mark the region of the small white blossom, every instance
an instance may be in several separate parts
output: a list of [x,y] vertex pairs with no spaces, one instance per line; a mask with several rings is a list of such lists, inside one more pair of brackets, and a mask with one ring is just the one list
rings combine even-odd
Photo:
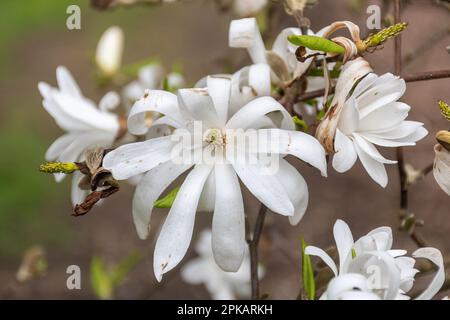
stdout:
[[[266,50],[257,22],[255,18],[243,18],[245,19],[234,20],[230,23],[229,32],[229,46],[236,48],[246,48],[251,58],[253,63],[262,63],[269,64],[273,72],[273,82],[288,82],[300,76],[306,71],[314,58],[309,58],[304,62],[299,62],[295,56],[296,46],[290,43],[287,39],[289,35],[302,35],[300,28],[287,28],[281,31],[275,40],[271,50]],[[313,35],[314,33],[308,29],[308,34]],[[307,54],[312,52],[307,48]]]
[[240,17],[246,17],[255,16],[260,11],[267,5],[268,0],[234,0],[233,5],[233,11]]
[[334,169],[339,172],[345,172],[352,168],[358,158],[372,179],[384,188],[388,184],[388,178],[384,164],[392,164],[397,162],[384,158],[374,145],[386,147],[413,146],[428,133],[421,122],[405,120],[411,108],[407,103],[396,101],[404,94],[406,87],[404,80],[389,73],[380,76],[370,73],[357,84],[352,93],[346,100],[339,118],[334,140],[334,146],[335,152],[332,164]]
[[434,147],[435,155],[435,159],[433,169],[433,174],[437,182],[443,191],[450,195],[450,152],[441,145],[437,143]]
[[114,26],[107,29],[102,35],[98,43],[96,51],[95,60],[98,67],[101,72],[104,76],[112,76],[118,72],[121,68],[122,58],[124,43],[124,36],[123,32],[121,28],[117,26]]
[[[250,294],[250,261],[247,249],[241,266],[237,272],[225,272],[217,266],[215,262],[213,252],[211,248],[212,235],[211,230],[204,230],[200,235],[195,247],[198,257],[187,262],[181,270],[182,279],[186,282],[192,284],[204,284],[206,288],[211,295],[213,299],[220,300],[232,300],[241,297],[248,297]],[[258,278],[262,278],[264,271],[261,265],[258,269]]]
[[393,238],[391,227],[381,227],[373,230],[366,235],[354,242],[352,234],[347,224],[341,220],[337,220],[334,226],[333,231],[339,258],[339,268],[327,253],[321,249],[313,246],[308,246],[305,250],[306,254],[320,257],[333,271],[335,278],[330,282],[326,291],[320,298],[330,300],[363,299],[400,300],[409,299],[406,293],[411,290],[414,283],[414,278],[418,270],[414,268],[415,258],[426,258],[435,264],[438,268],[437,274],[427,289],[415,299],[431,299],[442,287],[445,277],[442,255],[439,250],[432,248],[420,248],[413,253],[413,258],[405,256],[406,251],[392,249]]
[[[40,92],[43,98],[42,104],[45,109],[54,119],[60,128],[67,132],[55,141],[49,148],[46,153],[45,157],[47,161],[73,162],[81,161],[85,150],[97,147],[110,147],[118,136],[120,127],[118,117],[109,111],[114,108],[119,104],[120,100],[119,96],[114,92],[107,93],[101,100],[98,107],[94,102],[83,96],[77,84],[68,70],[64,67],[58,67],[56,71],[58,85],[57,89],[41,81],[38,86]],[[77,186],[82,176],[80,172],[75,172],[73,178],[72,197],[72,201],[74,205],[83,201],[86,193]],[[65,174],[56,174],[55,177],[58,182],[64,178]]]
[[[196,213],[200,202],[209,203],[214,212],[212,226],[212,244],[215,260],[224,271],[237,271],[241,265],[246,247],[243,202],[238,177],[251,192],[272,211],[289,217],[291,223],[296,224],[302,217],[308,204],[308,194],[306,182],[294,167],[284,160],[283,155],[292,154],[317,168],[326,176],[326,164],[324,150],[318,141],[309,135],[294,130],[294,123],[285,109],[271,97],[259,97],[242,106],[240,88],[234,88],[232,79],[226,76],[211,76],[206,79],[206,88],[180,89],[177,95],[164,91],[150,90],[133,107],[128,118],[128,129],[135,134],[144,134],[149,130],[145,123],[145,113],[158,112],[164,115],[156,121],[176,128],[173,135],[121,146],[105,156],[103,166],[110,170],[116,179],[121,180],[146,172],[145,176],[137,187],[133,203],[133,214],[138,233],[143,238],[147,237],[153,203],[172,182],[185,171],[193,167],[182,184],[162,228],[156,244],[154,258],[154,272],[158,281],[181,261],[190,245]],[[199,162],[195,159],[177,165],[173,160],[173,148],[178,144],[173,140],[178,132],[189,132],[195,141],[201,142],[182,150],[189,152],[197,148],[201,153],[210,155],[211,163]],[[245,159],[253,159],[254,163],[237,160],[229,155],[235,151],[228,134],[243,138],[248,130],[258,133],[257,151],[254,145],[239,151],[245,155]],[[272,155],[279,160],[280,169],[276,172],[266,172],[267,166],[257,157],[262,153]],[[198,132],[191,126],[197,122],[202,123],[202,131]],[[269,143],[266,136],[271,136],[276,143]]]

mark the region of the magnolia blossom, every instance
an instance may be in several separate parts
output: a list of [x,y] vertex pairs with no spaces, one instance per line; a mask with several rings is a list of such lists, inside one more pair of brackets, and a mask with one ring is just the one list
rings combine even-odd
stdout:
[[[236,296],[241,297],[247,297],[250,293],[250,261],[247,249],[241,266],[237,272],[225,272],[217,266],[214,260],[214,256],[211,247],[212,234],[210,230],[204,230],[200,235],[195,247],[198,257],[186,263],[181,270],[182,279],[186,282],[192,284],[204,284],[206,288],[211,295],[213,299],[222,300],[231,300],[236,299]],[[263,268],[259,266],[257,275],[261,278],[264,272]]]
[[[206,88],[180,89],[177,95],[165,91],[151,90],[133,106],[128,119],[128,129],[135,134],[144,134],[148,129],[145,124],[145,112],[158,112],[163,115],[157,122],[171,125],[175,129],[172,135],[122,146],[106,155],[103,165],[112,172],[115,179],[122,180],[146,172],[145,176],[137,187],[133,202],[133,212],[135,223],[141,238],[147,237],[153,203],[172,182],[184,172],[191,168],[180,188],[161,230],[156,244],[154,256],[154,273],[159,282],[163,274],[174,268],[184,256],[189,246],[193,231],[196,211],[202,201],[214,211],[212,226],[212,245],[215,261],[224,271],[237,271],[243,260],[246,246],[243,201],[238,178],[265,205],[272,211],[289,217],[291,223],[297,224],[306,210],[308,195],[306,183],[298,171],[282,157],[288,154],[293,155],[317,168],[326,176],[326,163],[324,150],[317,140],[306,134],[294,131],[294,124],[290,116],[283,107],[271,97],[256,98],[243,106],[234,104],[242,100],[232,95],[234,91],[230,77],[222,76],[211,76],[206,79]],[[192,151],[200,151],[201,158],[188,157],[174,161],[181,153],[190,155]],[[233,143],[246,138],[253,132],[257,140],[248,144]],[[194,144],[179,144],[179,138],[187,135]],[[268,166],[276,162],[280,165],[277,171],[268,171]],[[262,159],[262,155],[269,155],[269,164]]]
[[[55,141],[49,148],[46,153],[45,157],[47,161],[73,162],[83,160],[84,151],[96,147],[107,147],[111,146],[119,134],[120,128],[118,117],[109,111],[118,105],[120,101],[119,96],[114,92],[107,93],[101,100],[98,106],[92,101],[83,96],[77,84],[68,70],[64,67],[58,67],[56,71],[58,85],[57,89],[41,81],[38,86],[40,92],[43,98],[43,106],[46,110],[54,119],[60,128],[67,132]],[[83,174],[76,172],[74,174],[72,188],[72,201],[74,205],[81,202],[88,192],[80,189],[78,185]],[[64,174],[56,174],[55,177],[57,182],[61,181],[65,176]]]
[[123,32],[121,28],[117,26],[114,26],[107,29],[102,35],[98,43],[96,51],[95,60],[98,67],[101,72],[104,76],[111,76],[115,74],[120,70],[121,66],[124,43],[124,36]]
[[126,86],[123,91],[123,94],[125,98],[125,101],[131,105],[136,101],[141,98],[144,94],[146,89],[162,89],[163,85],[164,78],[167,77],[167,84],[170,89],[175,90],[183,87],[185,83],[183,76],[179,73],[173,72],[166,75],[163,67],[157,63],[153,63],[155,64],[150,64],[143,67],[139,70],[137,80],[133,81]]
[[[415,259],[405,256],[406,251],[392,249],[393,238],[391,227],[381,227],[373,230],[355,242],[348,226],[343,220],[336,220],[333,231],[339,258],[339,268],[327,253],[321,249],[313,246],[308,246],[305,250],[306,254],[320,257],[333,271],[335,278],[330,282],[326,291],[320,298],[329,300],[342,299],[364,299],[399,300],[410,299],[406,294],[412,287],[414,283],[414,278],[418,270],[414,268]],[[416,298],[422,300],[431,299],[441,288],[445,279],[445,275],[442,256],[439,250],[432,248],[420,248],[413,253],[413,257],[430,259],[438,268],[438,272],[428,288]]]
[[450,152],[444,147],[440,144],[436,144],[434,147],[435,155],[435,159],[433,169],[433,174],[437,182],[443,191],[450,195]]
[[266,0],[235,0],[233,3],[233,10],[237,15],[241,17],[245,17],[254,16],[266,6],[268,1]]
[[[299,62],[295,56],[296,46],[290,43],[286,38],[290,35],[302,35],[300,28],[287,28],[281,31],[276,38],[271,50],[266,50],[257,22],[255,18],[245,18],[238,20],[233,20],[230,25],[229,30],[229,46],[237,48],[246,48],[251,58],[253,63],[264,63],[270,65],[273,73],[274,82],[288,82],[300,76],[306,71],[314,58],[309,58],[304,62]],[[310,29],[307,34],[314,34]],[[307,48],[307,54],[312,52]]]
[[334,169],[339,172],[346,172],[353,166],[358,158],[372,179],[384,188],[388,184],[388,178],[384,164],[392,164],[397,162],[385,158],[380,154],[375,145],[386,147],[413,146],[428,133],[421,122],[405,120],[411,108],[405,103],[397,101],[404,93],[406,88],[404,80],[389,73],[380,76],[370,73],[357,84],[352,93],[345,101],[338,121],[334,139],[334,148],[335,152],[332,163]]

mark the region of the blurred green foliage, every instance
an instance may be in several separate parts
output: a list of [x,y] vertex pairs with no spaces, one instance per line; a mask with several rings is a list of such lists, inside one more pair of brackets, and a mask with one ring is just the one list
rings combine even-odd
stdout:
[[[59,188],[67,188],[66,183],[59,185],[55,184],[54,179],[39,172],[38,168],[47,147],[46,142],[33,132],[33,127],[28,125],[24,121],[24,115],[14,111],[8,117],[8,122],[2,122],[0,129],[0,148],[1,152],[0,163],[0,230],[0,256],[18,255],[27,247],[36,243],[47,243],[51,242],[64,243],[64,239],[68,239],[65,230],[58,219],[52,219],[57,214],[45,215],[43,208],[51,208],[55,205],[61,205],[61,200],[68,200],[68,197],[61,199],[53,197]],[[51,198],[52,204],[48,204]]]
[[108,267],[102,258],[94,255],[91,261],[90,272],[91,286],[94,293],[99,299],[112,299],[117,288],[126,278],[131,271],[142,258],[138,252],[133,252],[116,264],[116,265]]

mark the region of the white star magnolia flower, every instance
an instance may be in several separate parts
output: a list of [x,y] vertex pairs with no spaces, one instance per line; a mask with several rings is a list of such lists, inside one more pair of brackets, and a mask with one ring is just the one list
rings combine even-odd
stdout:
[[[217,266],[215,262],[213,252],[211,248],[211,243],[212,235],[211,230],[204,230],[200,235],[195,247],[199,257],[191,260],[184,265],[181,270],[181,276],[184,281],[191,284],[204,284],[206,288],[211,295],[213,299],[220,300],[233,300],[239,297],[247,297],[250,293],[250,262],[248,250],[245,251],[244,259],[241,266],[237,272],[225,272]],[[263,277],[264,273],[263,267],[259,265],[258,272],[259,279]]]
[[433,174],[437,182],[443,191],[450,195],[450,152],[441,145],[437,143],[434,147],[435,155],[435,159],[433,169]]
[[393,164],[397,161],[385,159],[373,145],[388,147],[412,146],[428,134],[422,123],[414,121],[405,121],[411,106],[397,101],[404,93],[406,88],[404,80],[389,73],[380,76],[370,73],[357,84],[352,93],[346,100],[339,118],[334,141],[335,152],[332,163],[334,169],[339,172],[346,172],[353,166],[358,158],[372,179],[384,188],[388,184],[388,178],[384,164]]
[[124,44],[124,36],[123,32],[121,28],[117,26],[114,26],[107,29],[102,35],[98,43],[96,50],[95,60],[98,67],[102,74],[106,76],[111,76],[115,74],[119,71],[121,67],[123,50]]
[[[320,248],[309,246],[304,250],[306,254],[320,257],[333,271],[335,278],[330,282],[326,291],[320,299],[334,300],[361,299],[399,300],[410,299],[406,294],[412,287],[414,283],[414,278],[418,270],[414,268],[415,258],[403,256],[408,252],[404,250],[392,250],[393,237],[391,227],[381,227],[373,230],[366,235],[354,242],[352,234],[347,224],[341,220],[336,220],[333,231],[339,258],[339,268],[328,254]],[[443,285],[445,278],[443,259],[440,251],[434,248],[420,248],[413,253],[413,257],[430,259],[438,268],[436,275],[427,289],[415,299],[424,300],[431,299]]]
[[[124,88],[123,93],[126,102],[131,104],[130,106],[144,95],[146,89],[162,89],[164,78],[166,74],[163,67],[159,64],[155,63],[144,66],[140,69],[138,73],[138,79],[130,83]],[[169,88],[173,89],[177,89],[182,88],[185,84],[184,78],[181,74],[174,72],[167,74],[167,79]]]
[[[49,148],[46,153],[45,157],[47,161],[73,162],[77,161],[81,161],[85,150],[97,147],[107,147],[111,146],[118,135],[120,127],[118,117],[109,111],[114,108],[119,104],[120,100],[119,96],[114,92],[107,93],[101,100],[98,107],[90,100],[83,96],[77,84],[68,70],[64,67],[58,67],[56,72],[58,88],[53,87],[41,81],[38,85],[39,90],[43,98],[43,106],[48,113],[54,118],[59,127],[67,132],[55,141]],[[74,205],[79,203],[84,200],[86,193],[77,186],[82,177],[82,173],[76,172],[73,175],[72,194],[72,201]],[[63,174],[55,174],[56,182],[59,182],[66,176]]]
[[[131,133],[144,134],[148,129],[145,125],[145,112],[158,112],[164,115],[156,122],[168,124],[176,128],[173,135],[122,146],[106,155],[103,164],[119,180],[147,172],[137,188],[133,201],[133,213],[138,233],[143,238],[147,237],[153,203],[176,178],[193,166],[180,188],[158,237],[154,255],[154,273],[159,282],[163,274],[174,268],[184,256],[191,241],[196,213],[200,201],[208,204],[214,212],[212,226],[212,246],[216,262],[224,271],[237,271],[241,265],[246,247],[243,202],[238,177],[257,198],[272,211],[289,217],[291,223],[297,224],[306,210],[308,195],[306,183],[297,170],[281,157],[290,153],[317,168],[326,176],[326,163],[324,149],[315,138],[301,132],[294,131],[294,123],[285,109],[271,97],[262,97],[252,100],[240,109],[241,95],[233,96],[235,91],[232,80],[228,77],[207,77],[207,88],[182,89],[175,95],[166,91],[151,90],[133,106],[128,119],[128,127]],[[201,141],[180,151],[200,150],[202,154],[209,154],[211,162],[199,162],[195,159],[178,165],[173,159],[174,147],[179,147],[177,132],[190,132],[194,141]],[[258,133],[256,145],[249,144],[248,149],[237,150],[254,162],[241,161],[229,156],[235,152],[231,137],[244,138],[252,128]],[[267,166],[258,159],[260,154],[268,154],[277,158],[280,167],[277,172],[267,172]],[[195,122],[201,122],[202,130],[196,133]],[[267,136],[274,140],[267,141]]]
[[[273,82],[288,82],[302,75],[309,67],[314,58],[309,58],[304,62],[299,62],[295,56],[296,46],[290,43],[286,38],[290,35],[302,35],[300,28],[287,28],[281,31],[276,38],[271,50],[267,51],[255,18],[243,18],[245,19],[234,20],[230,23],[229,32],[229,46],[236,48],[246,48],[251,58],[253,63],[262,63],[271,65],[273,73]],[[314,33],[309,29],[307,34],[314,35]],[[308,48],[307,54],[313,53]]]
[[254,16],[266,6],[268,1],[266,0],[235,0],[233,3],[233,11],[240,17],[245,17]]

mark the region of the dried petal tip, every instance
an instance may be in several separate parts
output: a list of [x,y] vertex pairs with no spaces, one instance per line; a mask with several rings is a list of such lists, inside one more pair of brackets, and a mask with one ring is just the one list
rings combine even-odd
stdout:
[[440,130],[436,135],[436,139],[446,150],[450,151],[450,132],[445,130]]
[[446,103],[444,101],[440,100],[438,103],[439,107],[444,118],[450,121],[450,106]]
[[406,22],[402,22],[393,25],[367,37],[365,40],[357,44],[359,52],[365,52],[369,47],[376,47],[381,45],[389,39],[394,37],[400,34],[408,25]]
[[77,164],[72,162],[47,162],[42,164],[41,164],[39,168],[39,171],[46,173],[61,173],[70,174],[74,172],[75,171],[79,170],[79,168]]

